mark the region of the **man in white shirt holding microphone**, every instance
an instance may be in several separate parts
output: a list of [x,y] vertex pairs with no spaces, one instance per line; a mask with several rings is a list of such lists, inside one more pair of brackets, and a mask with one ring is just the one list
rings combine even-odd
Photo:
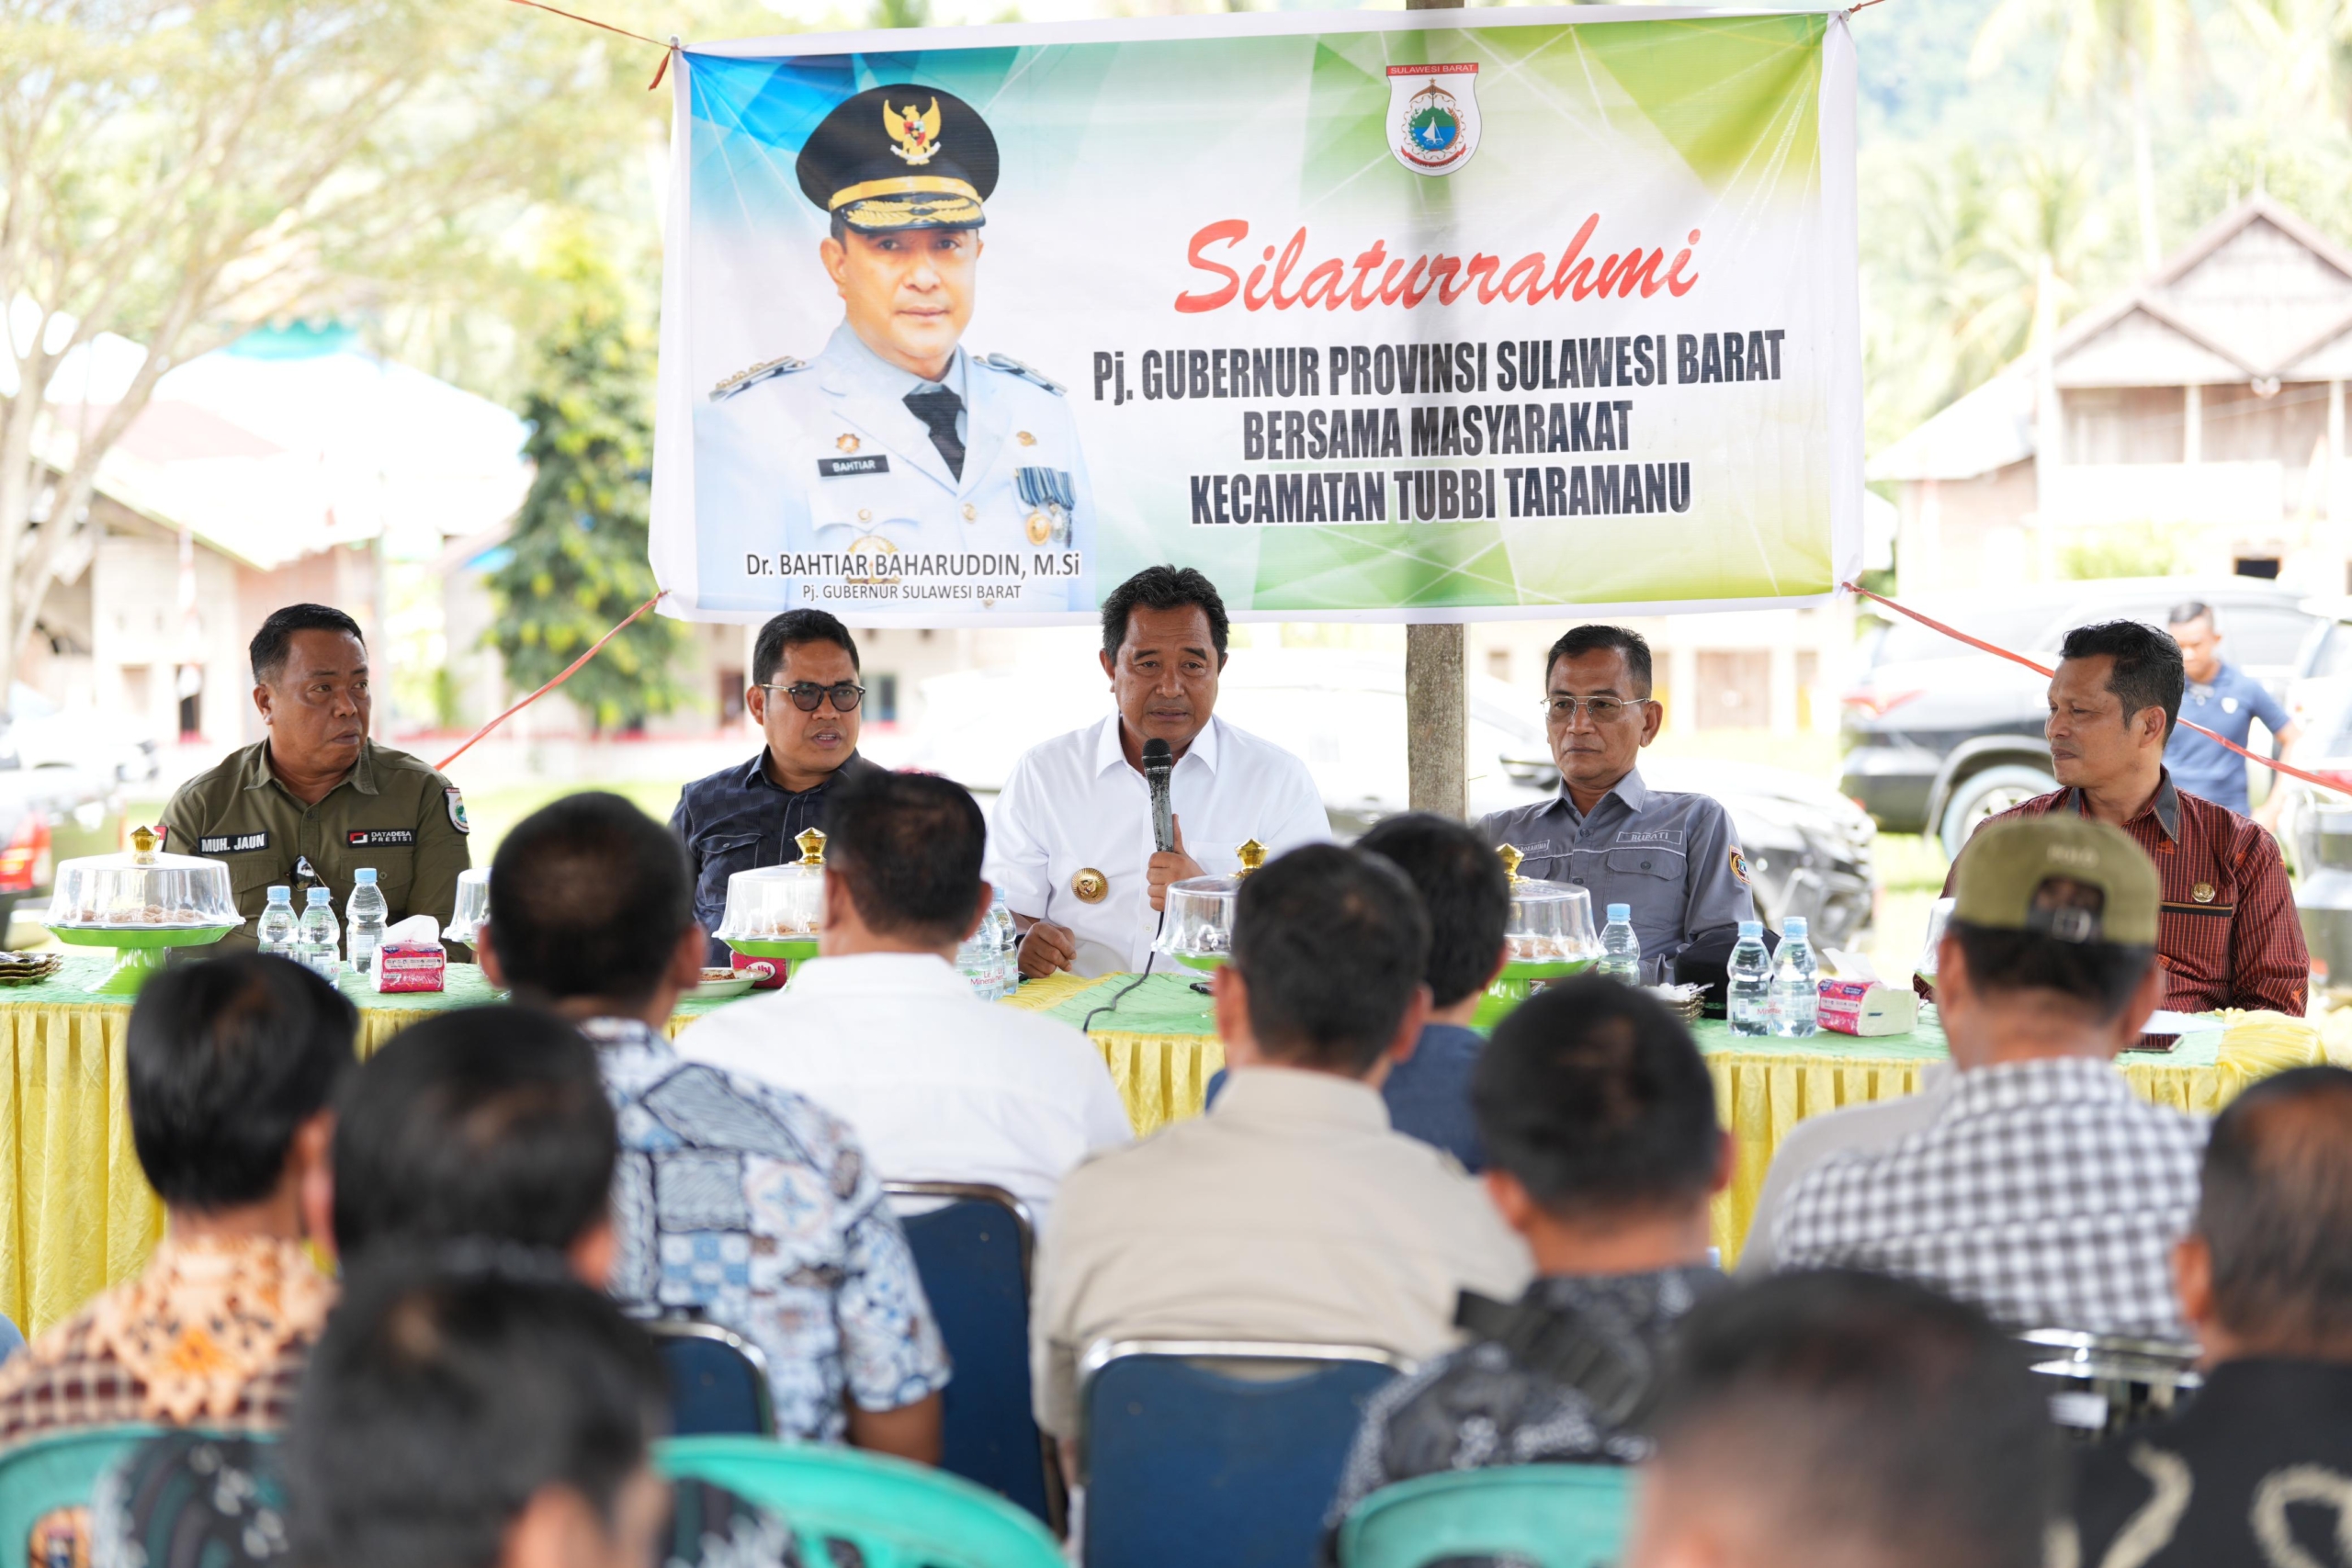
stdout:
[[[1115,714],[1033,748],[1015,764],[991,815],[985,874],[1003,894],[1021,934],[1020,968],[1024,978],[1069,970],[1087,977],[1144,968],[1171,882],[1238,870],[1239,846],[1254,838],[1272,858],[1299,845],[1330,839],[1329,821],[1312,777],[1299,758],[1214,716],[1218,682],[1227,658],[1227,617],[1214,584],[1196,570],[1155,566],[1136,574],[1102,600],[1102,665],[1115,699]],[[1157,825],[1150,770],[1166,747],[1168,823]]]

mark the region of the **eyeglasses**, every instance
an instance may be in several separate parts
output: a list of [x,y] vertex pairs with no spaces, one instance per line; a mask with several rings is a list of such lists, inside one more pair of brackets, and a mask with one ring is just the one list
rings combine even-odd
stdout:
[[835,711],[845,714],[856,710],[865,689],[854,683],[845,682],[828,686],[808,682],[796,682],[787,686],[766,685],[763,690],[787,697],[799,711],[813,714],[829,695]]
[[1580,699],[1573,696],[1555,696],[1545,699],[1543,704],[1549,722],[1558,727],[1572,724],[1577,710],[1580,706],[1597,727],[1609,725],[1625,716],[1629,710],[1650,704],[1655,699],[1640,698],[1626,700],[1602,696]]

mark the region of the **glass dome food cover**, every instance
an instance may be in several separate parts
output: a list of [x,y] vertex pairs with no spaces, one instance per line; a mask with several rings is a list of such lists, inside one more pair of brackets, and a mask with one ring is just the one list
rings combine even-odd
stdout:
[[160,853],[160,834],[144,827],[133,830],[131,851],[69,860],[59,864],[47,925],[62,942],[70,945],[115,948],[114,968],[86,988],[99,993],[135,993],[163,964],[164,949],[214,943],[243,922],[236,911],[227,865],[216,859]]
[[1516,871],[1523,857],[1514,846],[1505,844],[1497,851],[1509,878],[1510,903],[1505,931],[1508,954],[1499,976],[1488,987],[1473,1020],[1477,1026],[1489,1029],[1531,995],[1536,985],[1580,973],[1599,959],[1600,949],[1592,916],[1589,892],[1578,886],[1520,877]]
[[471,944],[479,939],[481,927],[491,919],[489,888],[491,874],[487,868],[474,868],[459,873],[453,917],[442,935],[449,942]]
[[227,864],[218,859],[133,851],[68,860],[58,864],[48,923],[53,928],[120,930],[234,928],[243,922],[236,912]]
[[1169,885],[1165,903],[1165,917],[1155,950],[1193,969],[1214,969],[1230,960],[1238,897],[1242,882],[1264,862],[1264,849],[1253,838],[1236,851],[1242,868],[1238,875],[1193,877]]
[[726,911],[717,936],[741,953],[761,957],[801,958],[814,955],[822,926],[824,833],[813,828],[797,837],[803,853],[799,862],[736,873],[729,878]]

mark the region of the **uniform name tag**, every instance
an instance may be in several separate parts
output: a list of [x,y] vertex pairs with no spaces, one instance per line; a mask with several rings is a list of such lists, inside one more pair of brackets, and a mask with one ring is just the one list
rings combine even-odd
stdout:
[[270,835],[266,830],[230,835],[200,837],[198,842],[198,853],[214,855],[264,851],[269,847]]
[[818,467],[821,477],[829,478],[887,473],[888,469],[888,456],[878,455],[818,459]]
[[350,829],[345,836],[349,847],[403,847],[413,846],[416,840],[415,830],[408,829]]
[[1680,829],[1623,830],[1616,836],[1616,842],[1624,845],[1652,844],[1671,846],[1679,845],[1684,838]]

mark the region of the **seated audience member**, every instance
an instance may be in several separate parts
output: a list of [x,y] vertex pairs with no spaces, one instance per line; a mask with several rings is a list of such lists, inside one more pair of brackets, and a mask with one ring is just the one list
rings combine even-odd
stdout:
[[2154,1568],[2267,1568],[2279,1564],[2344,1564],[2352,1555],[2346,1532],[2346,1500],[2352,1495],[2352,1073],[2331,1066],[2288,1071],[2248,1089],[2215,1119],[2205,1152],[2197,1221],[2174,1255],[2181,1301],[2204,1351],[2206,1383],[2184,1410],[2085,1455],[2076,1478],[2075,1512],[2085,1568],[2124,1560]]
[[1428,920],[1408,881],[1385,859],[1336,846],[1315,844],[1273,860],[1241,885],[1230,963],[1215,974],[1216,1018],[1233,1078],[1215,1107],[1129,1149],[1093,1157],[1065,1179],[1039,1259],[1032,1354],[1035,1416],[1045,1431],[1070,1439],[1078,1431],[1077,1359],[1102,1337],[1317,1341],[1373,1345],[1418,1359],[1452,1346],[1456,1297],[1463,1289],[1510,1300],[1528,1280],[1528,1256],[1472,1181],[1439,1151],[1391,1130],[1379,1090],[1389,1068],[1410,1053],[1427,1014]]
[[1458,1317],[1475,1340],[1373,1395],[1329,1517],[1334,1527],[1368,1494],[1428,1472],[1552,1461],[1632,1462],[1648,1451],[1633,1423],[1651,1390],[1668,1330],[1724,1279],[1709,1261],[1711,1198],[1729,1178],[1730,1143],[1717,1122],[1710,1074],[1688,1032],[1652,998],[1611,978],[1588,976],[1540,993],[1498,1024],[1476,1072],[1476,1116],[1494,1161],[1484,1180],[1496,1209],[1527,1240],[1538,1277],[1514,1305],[1464,1294]]
[[1023,1200],[1041,1224],[1062,1177],[1088,1153],[1132,1142],[1132,1127],[1101,1055],[1076,1028],[1051,1018],[982,1002],[953,962],[957,948],[988,914],[993,895],[980,875],[987,821],[967,790],[944,777],[878,771],[833,786],[826,819],[825,908],[820,958],[795,967],[788,987],[707,1015],[679,1037],[680,1055],[805,1094],[848,1122],[885,1179],[991,1182]]
[[[463,1243],[487,1241],[559,1257],[584,1285],[606,1288],[617,1253],[609,1204],[617,1151],[616,1117],[603,1087],[594,1050],[571,1024],[550,1013],[518,1007],[482,1007],[435,1015],[402,1032],[352,1075],[340,1096],[333,1155],[334,1244],[345,1269],[360,1269],[388,1253],[426,1254]],[[669,1558],[678,1563],[752,1562],[798,1562],[788,1533],[774,1516],[716,1486],[689,1482],[677,1486]]]
[[151,980],[130,1013],[125,1063],[130,1124],[141,1169],[165,1204],[165,1235],[140,1276],[106,1292],[0,1367],[0,1445],[71,1428],[145,1421],[225,1430],[274,1429],[284,1424],[305,1357],[322,1326],[334,1289],[304,1255],[303,1240],[324,1231],[333,1093],[352,1065],[356,1010],[321,977],[282,959],[246,953],[168,970]]
[[[1384,819],[1357,841],[1357,848],[1383,854],[1411,879],[1431,920],[1431,942],[1425,978],[1431,994],[1430,1012],[1409,1057],[1394,1065],[1381,1090],[1394,1130],[1447,1151],[1474,1175],[1486,1168],[1487,1159],[1471,1111],[1469,1084],[1486,1042],[1470,1025],[1487,986],[1496,978],[1504,959],[1510,900],[1508,877],[1495,853],[1466,825],[1432,813],[1408,813]],[[1206,1096],[1212,1101],[1222,1093],[1227,1072],[1213,1074]]]
[[2205,1130],[2201,1120],[2141,1100],[2111,1058],[2136,1040],[2165,983],[2154,955],[2159,881],[2146,856],[2116,828],[2072,814],[1988,824],[1973,838],[1956,866],[1956,905],[1939,953],[1939,1009],[1958,1077],[1932,1122],[1880,1154],[1835,1154],[1796,1185],[1775,1220],[1774,1247],[1782,1268],[1839,1263],[1922,1279],[1979,1305],[2010,1327],[2055,1327],[2179,1339],[2186,1332],[2171,1285],[2169,1251],[2189,1224]]
[[1560,793],[1551,801],[1489,813],[1477,827],[1490,845],[1512,844],[1523,853],[1525,876],[1583,886],[1590,895],[1596,921],[1611,903],[1626,903],[1640,944],[1643,978],[1650,982],[1671,980],[1676,960],[1687,951],[1727,958],[1740,921],[1756,918],[1747,865],[1728,811],[1710,795],[1652,790],[1637,768],[1638,752],[1655,739],[1662,721],[1663,706],[1652,697],[1652,651],[1638,632],[1613,626],[1580,626],[1566,631],[1548,650],[1544,703],[1550,745],[1560,777]]
[[2046,733],[2060,789],[2020,803],[1991,822],[2052,816],[2079,817],[2117,826],[2153,860],[2160,875],[2162,914],[2154,942],[2165,978],[2158,1007],[2192,1012],[2228,1008],[2278,1010],[2301,1018],[2307,1010],[2311,964],[2279,849],[2268,831],[2228,808],[2178,789],[2164,761],[2185,694],[2181,648],[2163,631],[2137,622],[2118,621],[2075,629],[2063,641],[2061,662],[2050,683]]
[[650,1339],[604,1296],[571,1279],[559,1260],[483,1242],[468,1260],[426,1261],[401,1255],[378,1259],[356,1272],[315,1352],[282,1456],[293,1557],[303,1563],[356,1568],[656,1568],[670,1489],[652,1469],[650,1444],[667,1424],[665,1376]]
[[1957,1078],[1951,1062],[1929,1062],[1921,1068],[1918,1091],[1892,1099],[1861,1102],[1808,1117],[1795,1123],[1774,1150],[1737,1260],[1737,1272],[1748,1278],[1770,1272],[1776,1267],[1775,1231],[1790,1193],[1818,1166],[1839,1152],[1879,1155],[1934,1122]]
[[683,852],[666,829],[618,795],[591,793],[565,797],[526,818],[504,839],[492,866],[499,905],[480,948],[485,975],[526,1002],[572,1019],[596,1046],[603,1078],[618,1120],[621,1148],[613,1193],[616,1258],[609,1289],[633,1309],[699,1313],[759,1346],[767,1359],[780,1431],[787,1438],[848,1442],[931,1462],[937,1457],[946,1358],[902,1232],[883,1200],[878,1177],[848,1127],[822,1108],[793,1093],[680,1058],[661,1032],[681,994],[697,981],[704,950]]
[[1693,1311],[1679,1330],[1663,1404],[1654,1424],[1657,1450],[1643,1473],[1627,1568],[2041,1568],[2060,1466],[2045,1399],[2014,1345],[1978,1312],[1911,1282],[1843,1270],[1775,1275],[1724,1292]]

